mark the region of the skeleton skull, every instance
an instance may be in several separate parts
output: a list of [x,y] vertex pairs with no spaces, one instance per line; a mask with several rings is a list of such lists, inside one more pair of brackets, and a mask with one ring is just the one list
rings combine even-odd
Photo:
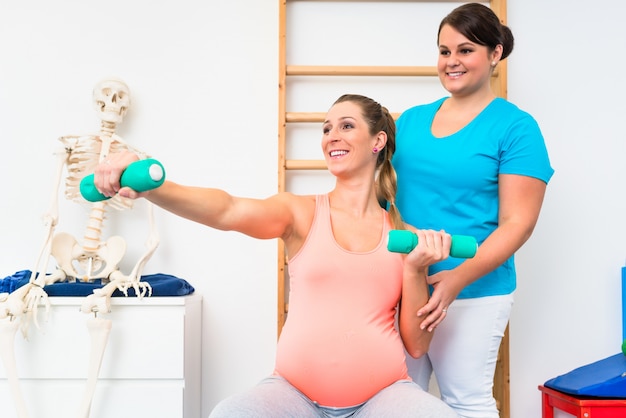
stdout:
[[128,87],[122,80],[116,79],[105,79],[100,82],[94,87],[93,94],[93,102],[101,120],[107,122],[116,124],[121,123],[130,105],[130,91]]

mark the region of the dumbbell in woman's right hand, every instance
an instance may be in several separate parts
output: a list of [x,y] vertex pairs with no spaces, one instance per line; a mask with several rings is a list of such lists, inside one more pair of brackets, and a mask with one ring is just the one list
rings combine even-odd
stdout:
[[[162,185],[165,180],[165,170],[162,164],[158,161],[154,159],[145,159],[133,162],[125,169],[120,178],[120,185],[123,187],[128,187],[137,192],[143,192],[154,189]],[[99,192],[94,183],[94,173],[86,176],[81,180],[80,187],[81,195],[88,201],[93,202],[97,202],[109,199],[109,197]]]

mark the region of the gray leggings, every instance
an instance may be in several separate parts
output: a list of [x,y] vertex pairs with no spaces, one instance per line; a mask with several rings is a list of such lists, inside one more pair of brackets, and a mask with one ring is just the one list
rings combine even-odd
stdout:
[[332,408],[320,406],[308,398],[284,379],[278,376],[270,376],[245,393],[234,395],[220,402],[211,413],[209,418],[350,418],[458,418],[457,414],[441,400],[423,390],[416,384],[408,380],[401,380],[383,389],[363,404],[357,406],[345,408]]

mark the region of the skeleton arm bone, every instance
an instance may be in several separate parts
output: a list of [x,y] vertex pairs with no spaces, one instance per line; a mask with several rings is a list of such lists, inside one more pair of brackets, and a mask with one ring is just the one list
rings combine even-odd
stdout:
[[[45,239],[37,258],[31,275],[30,282],[34,282],[39,272],[45,275],[49,257],[50,245],[53,233],[59,218],[58,212],[59,208],[58,199],[59,190],[61,182],[63,170],[67,163],[72,148],[67,141],[61,138],[66,146],[61,150],[56,152],[57,160],[57,166],[52,197],[48,211],[43,215],[43,219],[45,228]],[[43,258],[43,265],[41,264]]]
[[[43,216],[45,231],[45,238],[38,255],[28,283],[5,297],[3,296],[0,301],[0,319],[8,317],[17,318],[27,313],[30,309],[34,301],[36,306],[40,300],[44,300],[47,306],[47,295],[43,291],[42,286],[37,283],[38,273],[40,273],[39,281],[45,279],[47,265],[50,254],[50,245],[53,234],[58,221],[58,196],[62,173],[67,161],[72,146],[69,142],[63,141],[66,146],[55,153],[57,157],[57,166],[53,192],[52,197],[48,211]],[[26,323],[22,323],[22,333],[26,333]],[[35,312],[35,322],[37,326],[37,318]]]

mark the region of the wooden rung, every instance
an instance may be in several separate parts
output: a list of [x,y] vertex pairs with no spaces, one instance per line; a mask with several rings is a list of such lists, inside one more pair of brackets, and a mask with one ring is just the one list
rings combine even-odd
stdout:
[[286,112],[286,122],[323,122],[327,113],[319,112]]
[[324,160],[285,160],[285,169],[290,170],[323,170],[328,169]]
[[[286,122],[290,123],[294,123],[301,122],[308,123],[323,122],[327,113],[317,112],[287,112],[285,116],[286,116]],[[395,121],[400,115],[400,113],[391,113],[391,114]]]
[[438,76],[436,67],[432,66],[314,66],[292,65],[286,65],[286,75],[293,76]]

